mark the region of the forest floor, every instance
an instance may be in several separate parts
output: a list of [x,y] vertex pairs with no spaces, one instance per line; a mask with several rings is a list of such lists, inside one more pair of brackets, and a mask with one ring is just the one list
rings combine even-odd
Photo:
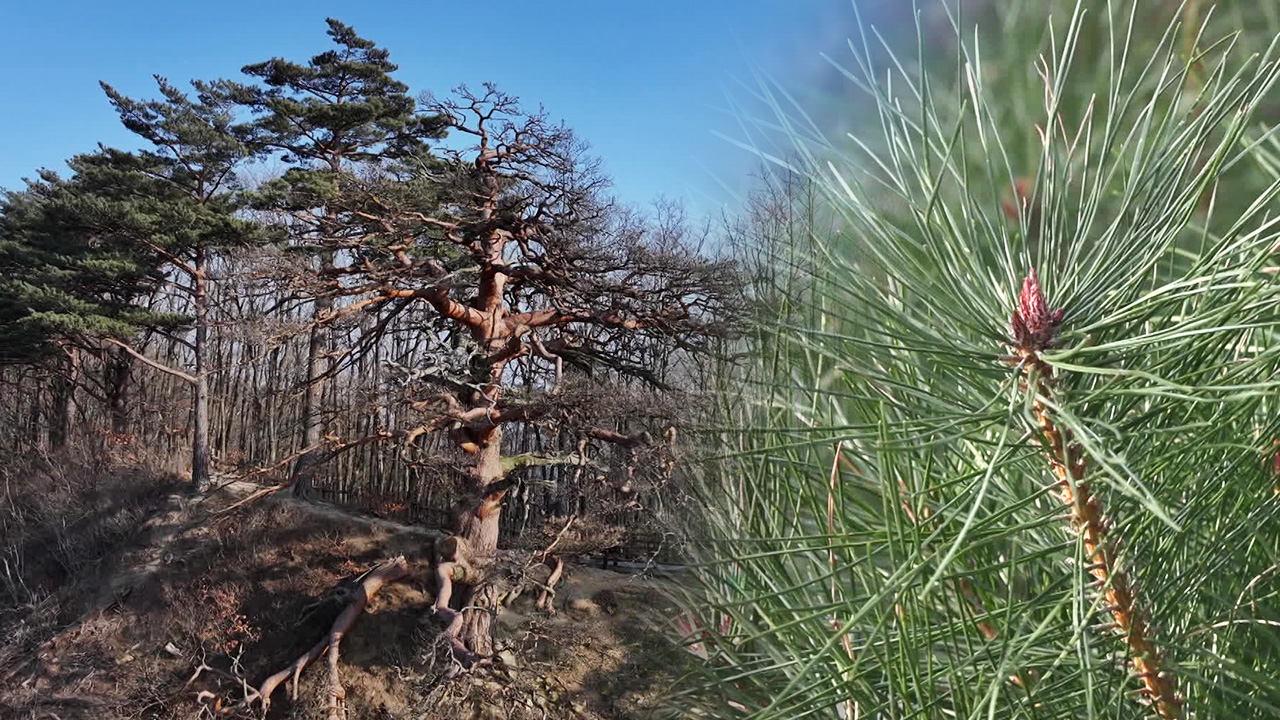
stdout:
[[[241,482],[199,499],[185,492],[182,481],[119,468],[72,474],[55,468],[22,476],[6,473],[0,508],[0,718],[151,718],[260,717],[259,707],[237,708],[245,689],[293,662],[325,633],[347,600],[337,592],[382,559],[403,555],[412,569],[407,579],[383,587],[341,643],[340,669],[348,718],[410,718],[414,720],[561,718],[640,720],[657,716],[659,692],[669,688],[688,655],[665,639],[652,618],[671,612],[660,579],[570,565],[556,597],[555,615],[535,610],[530,592],[499,617],[495,634],[501,660],[465,673],[454,671],[430,617],[429,553],[432,531],[348,514],[336,508],[272,496],[226,513],[225,508],[255,489]],[[288,682],[273,694],[271,718],[324,718],[328,676],[323,657],[302,673],[295,702]]]

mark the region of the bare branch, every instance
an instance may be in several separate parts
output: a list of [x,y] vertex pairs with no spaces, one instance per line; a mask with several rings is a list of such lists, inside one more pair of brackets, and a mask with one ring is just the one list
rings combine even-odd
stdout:
[[106,338],[107,342],[119,347],[135,358],[152,368],[181,379],[190,384],[194,384],[198,381],[194,376],[182,371],[162,364],[148,357],[120,340],[113,338]]

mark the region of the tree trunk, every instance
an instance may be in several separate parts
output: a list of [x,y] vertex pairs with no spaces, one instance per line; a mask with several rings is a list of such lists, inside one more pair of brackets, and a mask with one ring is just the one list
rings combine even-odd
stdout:
[[496,486],[503,478],[501,463],[502,429],[495,427],[481,444],[474,467],[475,487],[479,498],[469,513],[460,518],[457,534],[466,541],[476,578],[468,576],[467,582],[458,584],[455,597],[456,609],[463,610],[456,632],[459,640],[471,651],[481,657],[493,655],[492,622],[497,605],[497,591],[486,574],[498,546],[502,491],[494,492]]
[[[323,383],[319,378],[324,373],[327,350],[326,330],[319,322],[329,314],[333,306],[332,298],[323,295],[314,301],[312,324],[309,336],[307,363],[307,383],[304,394],[302,411],[303,431],[302,448],[313,448],[298,459],[293,471],[293,491],[296,497],[306,498],[311,495],[315,464],[323,434],[322,406],[323,402]],[[333,267],[333,253],[324,253],[321,263],[321,270]]]
[[26,434],[32,447],[42,454],[48,450],[49,438],[48,422],[50,413],[46,403],[45,396],[49,388],[43,384],[37,384],[33,389],[33,395],[29,415],[31,423]]
[[501,428],[494,428],[483,442],[477,456],[474,468],[475,478],[475,488],[480,497],[479,504],[461,534],[467,541],[472,555],[484,561],[489,560],[497,549],[499,533],[499,521],[502,497],[492,498],[491,494],[495,487],[503,478],[501,462],[501,446],[503,433]]
[[194,344],[195,366],[193,396],[194,413],[193,424],[191,478],[193,486],[200,492],[207,490],[209,485],[209,430],[208,381],[206,364],[208,323],[207,252],[202,248],[196,250],[194,258],[194,288],[193,301],[195,313],[195,337]]
[[52,421],[48,429],[49,443],[52,448],[64,447],[70,436],[71,426],[75,403],[74,397],[75,389],[78,384],[80,367],[78,350],[73,347],[64,347],[66,358],[64,371],[55,377],[53,385],[53,414]]
[[488,578],[483,578],[476,584],[468,588],[463,594],[467,599],[466,607],[470,608],[462,613],[458,637],[469,650],[479,657],[491,657],[494,653],[492,623],[498,604],[497,589]]
[[[501,424],[475,432],[475,463],[473,467],[474,510],[459,513],[457,534],[465,540],[475,572],[469,573],[459,595],[459,609],[466,608],[448,630],[474,654],[484,657],[493,655],[492,622],[498,609],[497,592],[489,575],[498,544],[502,500],[509,486],[504,480],[501,459],[503,432]],[[472,377],[484,380],[484,387],[471,395],[470,406],[489,408],[496,406],[501,396],[507,344],[512,337],[505,325],[504,288],[507,276],[496,269],[502,262],[504,244],[509,236],[493,231],[485,240],[487,264],[482,268],[475,305],[487,318],[469,327],[473,337],[488,352],[473,357]],[[498,192],[496,176],[488,175],[486,179],[488,197],[480,216],[486,221],[492,214]]]
[[112,432],[117,435],[125,435],[129,433],[130,423],[128,412],[128,399],[132,357],[120,347],[111,346],[106,349],[105,376],[105,385]]

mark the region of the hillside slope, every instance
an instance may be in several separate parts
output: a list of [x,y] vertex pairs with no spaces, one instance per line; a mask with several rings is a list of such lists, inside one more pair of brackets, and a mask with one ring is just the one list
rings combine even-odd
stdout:
[[[48,466],[41,472],[7,475],[0,543],[0,716],[30,718],[171,718],[259,716],[258,707],[237,707],[245,691],[307,651],[325,633],[348,600],[352,582],[382,559],[404,555],[410,575],[381,589],[341,643],[340,668],[347,718],[585,718],[605,720],[654,717],[658,691],[669,686],[685,654],[665,641],[648,617],[666,604],[658,581],[572,565],[557,595],[554,616],[533,609],[532,598],[518,599],[497,624],[501,660],[464,674],[453,668],[427,617],[433,599],[428,582],[430,531],[351,515],[332,507],[270,497],[226,513],[224,509],[256,488],[239,482],[199,500],[186,494],[179,478],[155,476],[131,467],[76,474]],[[323,659],[303,673],[293,702],[288,682],[274,693],[270,717],[324,718],[328,689]]]

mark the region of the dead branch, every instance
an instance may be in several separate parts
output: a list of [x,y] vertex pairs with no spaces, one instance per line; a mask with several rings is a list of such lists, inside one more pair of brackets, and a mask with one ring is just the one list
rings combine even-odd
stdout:
[[[254,476],[272,472],[297,459],[322,447],[318,444],[306,447],[293,453],[281,460],[270,465],[253,468],[219,485],[213,487],[201,498],[197,502],[202,503],[217,492],[238,482],[246,482]],[[225,513],[234,508],[263,496],[287,487],[286,483],[269,488],[269,492],[243,499],[232,506],[223,509],[220,513]]]
[[[307,468],[286,482],[261,489],[217,512],[221,516],[261,498],[293,486],[302,475],[327,462],[343,452],[377,441],[397,437],[398,433],[380,432],[355,440],[336,444],[311,462]],[[291,461],[317,450],[324,445],[314,445],[294,453],[274,465],[249,471],[242,477],[246,478],[276,469]]]
[[218,511],[216,515],[225,515],[240,507],[253,502],[261,498],[287,488],[290,487],[291,483],[282,483],[259,490],[240,500]]
[[[214,674],[239,685],[244,697],[237,705],[227,707],[228,712],[236,707],[248,706],[260,697],[258,691],[254,688],[241,676],[208,665],[203,658],[200,664],[182,688],[185,692],[205,671]],[[196,698],[198,702],[208,699],[214,703],[215,709],[222,710],[220,699],[215,694],[206,690],[202,690],[197,693]]]
[[536,334],[530,335],[531,344],[534,350],[535,354],[542,358],[553,362],[555,366],[555,372],[554,381],[550,389],[552,393],[560,388],[563,377],[563,357],[556,353],[551,352]]
[[632,448],[653,443],[650,432],[644,431],[629,435],[604,428],[593,427],[585,429],[584,434],[592,438],[607,442],[626,448]]
[[288,464],[295,461],[300,457],[319,449],[321,445],[317,444],[306,447],[291,454],[279,461],[271,465],[253,468],[244,473],[239,479],[246,480],[254,476],[269,473],[279,469]]
[[576,515],[570,516],[563,528],[559,531],[551,543],[543,550],[539,554],[543,559],[547,558],[561,541],[566,533],[577,519]]
[[118,346],[126,352],[146,365],[161,372],[174,376],[190,384],[195,384],[198,380],[193,376],[180,370],[162,364],[152,359],[125,343],[114,338],[106,338],[106,342]]

